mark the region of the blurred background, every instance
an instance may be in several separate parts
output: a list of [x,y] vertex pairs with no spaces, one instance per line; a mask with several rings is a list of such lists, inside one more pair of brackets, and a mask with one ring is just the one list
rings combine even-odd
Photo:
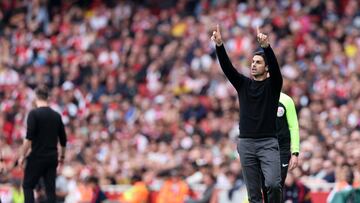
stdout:
[[[269,35],[272,46],[277,56],[284,79],[283,91],[294,99],[300,124],[301,148],[299,159],[299,167],[289,173],[284,190],[286,202],[330,202],[335,193],[344,189],[360,187],[360,2],[356,0],[183,0],[105,0],[0,0],[0,149],[5,163],[11,165],[26,134],[26,115],[33,107],[34,87],[43,83],[51,88],[51,107],[62,114],[68,137],[68,143],[65,164],[58,169],[57,188],[58,202],[77,203],[91,202],[98,187],[107,198],[106,202],[135,203],[195,203],[202,198],[211,203],[246,202],[246,191],[241,173],[241,167],[236,149],[236,142],[238,134],[239,109],[236,92],[222,72],[215,55],[215,46],[210,38],[216,24],[220,25],[226,48],[235,67],[245,75],[249,75],[248,69],[253,50],[258,46],[255,40],[256,26],[261,26],[261,31]],[[16,168],[0,175],[0,193],[2,202],[23,202],[21,183],[23,173],[21,168]],[[38,201],[42,202],[43,190],[40,182],[37,193]]]

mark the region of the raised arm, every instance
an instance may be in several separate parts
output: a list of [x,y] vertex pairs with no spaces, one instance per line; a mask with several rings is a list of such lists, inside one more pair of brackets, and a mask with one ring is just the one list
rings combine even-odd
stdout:
[[270,80],[273,85],[274,88],[276,88],[276,91],[279,92],[281,91],[283,81],[279,65],[278,64],[276,57],[271,47],[269,46],[262,49],[264,49],[265,56],[267,59],[269,68],[268,68],[270,76]]
[[281,73],[280,68],[275,55],[269,43],[268,36],[262,33],[261,34],[259,27],[257,27],[257,39],[260,45],[263,49],[265,54],[266,59],[268,63],[268,67],[270,78],[270,80],[275,90],[280,93],[281,91],[283,81]]
[[244,80],[245,76],[244,76],[238,72],[232,64],[228,56],[224,47],[224,45],[220,45],[222,46],[216,46],[216,51],[221,68],[226,76],[234,87],[238,90],[241,86]]
[[238,72],[232,64],[226,52],[221,36],[219,25],[217,25],[217,29],[213,32],[211,39],[215,42],[216,46],[216,51],[220,65],[224,73],[234,87],[238,90],[239,90],[245,78],[245,76],[244,76]]

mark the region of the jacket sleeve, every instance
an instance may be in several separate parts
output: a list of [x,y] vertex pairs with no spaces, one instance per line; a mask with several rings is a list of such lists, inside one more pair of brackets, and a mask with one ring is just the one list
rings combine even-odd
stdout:
[[297,115],[294,102],[293,101],[291,98],[292,97],[287,96],[283,103],[286,109],[286,116],[289,129],[290,133],[291,143],[291,151],[292,153],[301,151],[300,150],[300,144],[299,127]]

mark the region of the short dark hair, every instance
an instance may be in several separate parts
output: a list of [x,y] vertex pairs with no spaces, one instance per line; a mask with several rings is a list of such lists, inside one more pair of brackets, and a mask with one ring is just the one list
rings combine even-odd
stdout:
[[47,100],[49,95],[49,91],[47,87],[45,86],[40,86],[36,88],[35,92],[38,99],[43,100]]
[[94,176],[90,176],[86,178],[86,182],[90,184],[94,184],[97,185],[99,184],[99,180],[98,177]]
[[135,173],[131,178],[131,182],[133,183],[137,182],[142,181],[142,177],[141,174],[137,173]]
[[265,55],[264,51],[261,49],[257,49],[254,53],[254,57],[256,55],[260,56],[264,59],[265,65],[268,65],[268,62]]

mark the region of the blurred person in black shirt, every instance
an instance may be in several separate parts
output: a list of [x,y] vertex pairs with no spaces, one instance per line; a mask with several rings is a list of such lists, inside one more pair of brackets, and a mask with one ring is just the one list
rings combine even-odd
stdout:
[[[22,166],[26,157],[26,161],[24,175],[23,186],[25,198],[25,203],[34,203],[34,190],[39,181],[40,177],[44,179],[45,189],[46,190],[47,202],[51,203],[55,202],[55,188],[56,170],[59,162],[62,163],[65,157],[66,135],[63,122],[62,121],[61,115],[50,108],[47,100],[49,95],[48,89],[44,86],[36,88],[36,97],[35,102],[36,108],[30,111],[27,120],[27,129],[26,138],[23,144],[18,162]],[[58,141],[60,141],[61,147],[60,157],[58,154]]]

